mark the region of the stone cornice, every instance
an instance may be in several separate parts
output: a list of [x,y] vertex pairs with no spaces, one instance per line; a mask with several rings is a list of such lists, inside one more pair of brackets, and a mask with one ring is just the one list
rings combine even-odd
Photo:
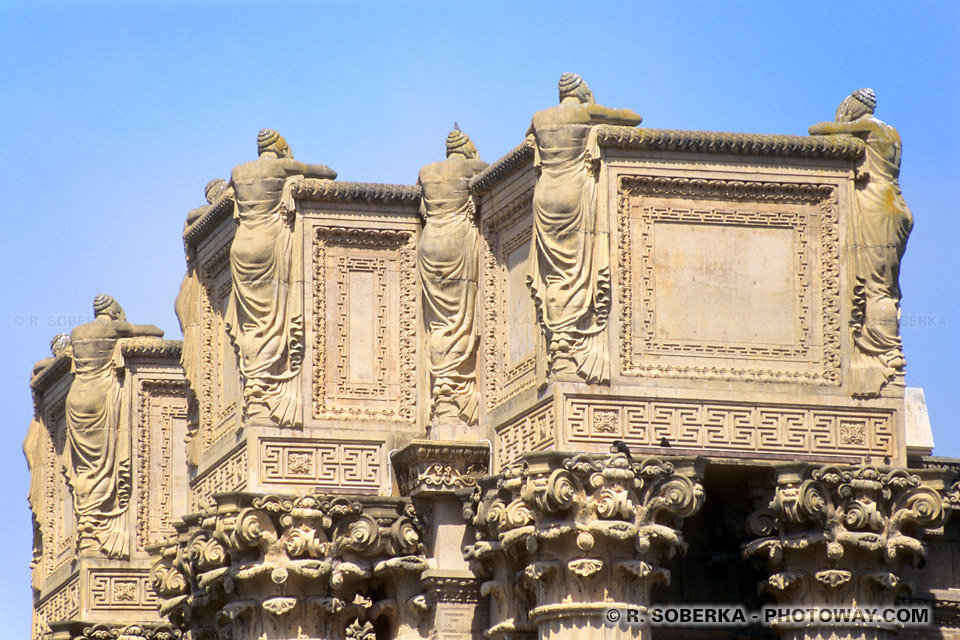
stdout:
[[71,358],[65,355],[59,355],[52,362],[34,376],[30,382],[30,386],[33,392],[38,393],[45,391],[48,388],[65,373],[69,371]]
[[236,201],[231,197],[221,199],[209,210],[192,224],[183,231],[183,239],[185,247],[195,247],[201,241],[208,236],[210,232],[219,226],[221,222],[232,215]]
[[863,153],[865,146],[859,139],[849,136],[807,136],[735,133],[702,131],[636,128],[602,125],[597,130],[599,146],[609,148],[748,155],[857,160]]
[[421,192],[419,185],[411,185],[357,182],[348,182],[320,179],[304,179],[297,183],[292,190],[293,197],[300,200],[343,202],[359,202],[398,205],[418,205],[420,200]]
[[484,194],[518,168],[529,162],[533,162],[534,152],[534,147],[529,137],[512,149],[470,180],[469,187],[472,194],[477,195]]
[[118,342],[119,353],[124,357],[144,357],[179,358],[182,348],[182,341],[150,337],[121,338]]

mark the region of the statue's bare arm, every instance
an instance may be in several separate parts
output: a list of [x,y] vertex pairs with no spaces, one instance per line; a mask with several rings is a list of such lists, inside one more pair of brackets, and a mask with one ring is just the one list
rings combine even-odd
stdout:
[[307,178],[335,179],[338,173],[326,165],[318,164],[309,164],[303,163],[287,158],[283,158],[278,161],[286,172],[288,177],[293,176],[301,175]]
[[641,116],[632,110],[628,109],[616,109],[610,108],[597,104],[588,104],[583,106],[584,111],[589,117],[590,124],[605,124],[625,126],[635,126],[640,124],[642,120]]
[[164,334],[163,330],[153,325],[146,325],[133,324],[126,322],[114,322],[114,328],[121,337],[148,336],[162,337]]
[[818,123],[811,126],[808,131],[810,135],[838,135],[842,134],[855,135],[869,134],[878,128],[876,124],[868,120],[859,120],[851,122],[843,122],[827,121]]

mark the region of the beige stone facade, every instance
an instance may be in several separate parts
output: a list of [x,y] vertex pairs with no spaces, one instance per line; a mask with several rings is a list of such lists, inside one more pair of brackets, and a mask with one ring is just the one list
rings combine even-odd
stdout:
[[[563,75],[559,106],[536,114],[527,140],[488,166],[459,128],[448,137],[448,159],[425,167],[416,186],[342,182],[328,166],[297,163],[282,136],[265,129],[258,139],[259,159],[236,167],[229,184],[208,184],[208,204],[191,212],[183,233],[188,268],[177,304],[184,340],[165,340],[123,320],[97,387],[111,390],[84,400],[111,419],[68,417],[67,399],[83,380],[79,341],[120,321],[112,315],[80,328],[37,368],[31,382],[37,412],[26,442],[35,525],[33,639],[321,640],[665,638],[960,638],[960,534],[949,513],[960,506],[959,462],[934,457],[921,391],[905,389],[897,326],[899,248],[871,254],[876,223],[909,210],[879,208],[871,191],[897,189],[895,174],[877,187],[863,173],[893,134],[873,123],[871,94],[854,92],[855,108],[807,137],[644,129],[633,111],[601,108],[579,76]],[[751,627],[611,623],[607,612],[702,604],[748,609],[930,606],[931,624],[799,624],[785,617]],[[74,499],[93,495],[110,509],[78,511]],[[90,424],[115,437],[93,440]]]

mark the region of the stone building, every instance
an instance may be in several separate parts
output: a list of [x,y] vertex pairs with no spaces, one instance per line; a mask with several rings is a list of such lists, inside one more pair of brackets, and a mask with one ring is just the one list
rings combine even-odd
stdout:
[[[921,390],[905,388],[899,332],[899,265],[913,220],[898,187],[900,141],[895,129],[874,118],[874,92],[858,89],[808,137],[646,129],[634,111],[601,107],[579,75],[562,75],[558,103],[534,115],[526,140],[488,166],[459,128],[447,137],[447,157],[421,169],[416,185],[341,182],[330,167],[297,162],[278,132],[260,131],[257,157],[206,187],[207,204],[190,212],[183,233],[187,269],[176,305],[184,340],[165,340],[154,326],[129,324],[116,300],[98,295],[94,321],[54,340],[54,356],[37,363],[30,385],[37,411],[23,446],[32,475],[34,639],[335,640],[653,638],[960,638],[960,530],[947,516],[960,504],[959,461],[935,457]],[[653,614],[696,605],[775,614],[759,623],[663,625]],[[928,614],[927,624],[817,617],[853,607]]]

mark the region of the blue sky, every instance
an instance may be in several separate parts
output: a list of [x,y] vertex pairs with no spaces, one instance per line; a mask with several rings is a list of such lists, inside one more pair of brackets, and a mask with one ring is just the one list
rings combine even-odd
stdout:
[[180,337],[172,305],[184,269],[180,230],[186,211],[203,203],[203,185],[254,156],[256,132],[267,126],[281,131],[300,160],[329,164],[346,180],[413,183],[419,166],[442,158],[445,135],[455,120],[473,138],[485,160],[494,160],[521,141],[532,112],[555,103],[557,77],[566,70],[582,73],[603,105],[634,108],[649,127],[801,134],[814,122],[831,118],[841,99],[856,87],[871,86],[878,95],[877,117],[897,127],[904,141],[901,185],[917,221],[903,263],[903,330],[910,386],[924,386],[939,454],[960,456],[960,434],[954,424],[960,324],[960,215],[960,111],[960,4],[953,2],[641,2],[591,4],[580,2],[67,2],[10,0],[0,6],[0,121],[6,123],[0,154],[4,239],[0,327],[5,353],[1,370],[7,418],[0,462],[8,481],[0,497],[8,545],[0,558],[0,593],[9,637],[28,637],[30,620],[28,479],[20,445],[32,412],[27,379],[32,362],[47,355],[50,337],[89,317],[95,293],[112,293],[124,306],[131,322],[158,324],[172,338]]

